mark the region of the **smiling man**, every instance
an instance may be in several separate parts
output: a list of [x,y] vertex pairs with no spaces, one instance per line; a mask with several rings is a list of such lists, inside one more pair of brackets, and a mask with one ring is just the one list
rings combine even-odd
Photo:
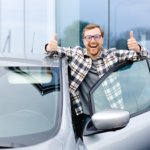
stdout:
[[[98,25],[94,24],[88,24],[84,29],[82,34],[83,38],[83,41],[86,48],[82,48],[78,46],[74,48],[69,47],[71,48],[58,47],[57,44],[56,37],[57,39],[57,34],[55,34],[54,39],[49,42],[49,43],[45,45],[45,49],[44,52],[51,57],[64,57],[69,61],[71,65],[70,90],[71,95],[72,105],[74,108],[76,115],[78,119],[76,120],[80,120],[82,119],[84,120],[82,125],[84,126],[87,121],[89,120],[90,116],[89,108],[88,103],[88,95],[89,91],[91,88],[98,80],[100,78],[109,70],[117,64],[127,60],[136,61],[146,59],[150,57],[150,53],[147,51],[145,47],[141,46],[139,46],[133,36],[133,32],[131,30],[130,34],[130,38],[127,43],[130,50],[117,50],[114,48],[107,50],[102,47],[102,46],[104,39],[104,32],[102,28]],[[122,100],[120,95],[119,94],[110,102],[109,100],[108,103],[109,103],[111,108],[117,108],[122,109],[124,108],[123,104],[123,100]],[[81,131],[78,126],[80,126],[81,121],[76,122],[78,130],[77,133],[79,135]]]
[[82,34],[83,38],[83,41],[86,48],[89,56],[94,60],[97,59],[98,56],[100,56],[100,54],[102,46],[104,39],[104,32],[101,28],[97,26],[96,28],[92,28],[93,25],[90,25],[88,26],[84,29]]

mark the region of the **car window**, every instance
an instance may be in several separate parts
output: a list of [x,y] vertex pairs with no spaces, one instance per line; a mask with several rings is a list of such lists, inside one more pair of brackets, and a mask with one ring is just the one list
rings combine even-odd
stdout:
[[57,128],[59,123],[60,117],[59,115],[61,110],[59,107],[61,102],[60,99],[60,78],[59,67],[11,67],[0,67],[0,126],[0,141],[5,143],[10,142],[25,145],[33,145],[48,139],[55,134]]
[[131,65],[122,68],[111,73],[94,91],[92,95],[94,104],[95,112],[97,112],[104,109],[108,109],[112,108],[117,109],[123,109],[129,111],[131,115],[132,114],[136,113],[149,107],[150,105],[150,75],[148,66],[146,61],[139,61],[141,62],[136,62]]

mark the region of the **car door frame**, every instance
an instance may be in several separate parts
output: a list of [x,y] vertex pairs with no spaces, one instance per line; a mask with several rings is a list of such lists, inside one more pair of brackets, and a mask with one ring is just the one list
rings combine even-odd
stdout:
[[[93,96],[91,96],[92,94],[99,85],[100,87],[100,85],[110,74],[116,70],[117,70],[128,65],[135,63],[136,62],[130,61],[126,61],[124,62],[123,62],[117,65],[111,69],[100,79],[99,79],[91,89],[89,92],[88,99],[89,97],[89,102],[90,116],[92,116],[93,115],[95,111],[93,99]],[[89,135],[86,133],[85,134],[87,126],[92,123],[91,119],[86,125],[83,132],[83,139],[85,141],[87,141],[85,137],[84,139],[84,137],[88,136],[91,138],[92,136],[96,136],[96,134],[99,135],[103,133],[105,133],[111,131],[117,131],[115,130],[109,130],[105,131],[107,130],[104,131],[100,130],[96,132],[94,128],[93,129],[92,128],[93,132],[89,132]],[[150,108],[147,108],[139,112],[137,112],[135,113],[130,115],[130,119],[137,116],[147,112],[150,114]],[[150,72],[150,59],[146,60],[147,62],[147,64],[149,72]],[[87,147],[88,149],[88,146],[86,142],[85,143],[85,144]],[[121,128],[117,130],[123,129]],[[105,148],[107,149],[106,146]]]

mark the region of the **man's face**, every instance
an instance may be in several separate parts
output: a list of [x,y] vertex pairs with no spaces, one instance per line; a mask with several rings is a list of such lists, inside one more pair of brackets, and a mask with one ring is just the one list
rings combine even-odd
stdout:
[[[93,36],[91,40],[91,41],[88,42],[84,37],[83,41],[83,42],[88,52],[88,54],[91,58],[95,59],[100,55],[101,49],[104,39],[105,38],[101,37],[100,38],[97,42],[94,38]],[[85,38],[85,36],[89,35],[92,36],[97,35],[101,35],[101,33],[99,29],[100,28],[96,28],[89,30],[85,31],[84,36]]]

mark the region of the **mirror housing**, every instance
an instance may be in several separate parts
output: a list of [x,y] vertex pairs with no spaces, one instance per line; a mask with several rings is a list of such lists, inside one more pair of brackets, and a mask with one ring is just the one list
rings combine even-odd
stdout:
[[128,124],[130,116],[129,112],[124,110],[118,109],[107,109],[103,110],[94,114],[92,117],[92,122],[96,129],[101,130],[107,130],[111,129],[120,128],[126,126]]
[[128,124],[130,117],[130,113],[128,111],[117,109],[107,109],[103,110],[94,114],[91,119],[91,120],[88,121],[84,128],[83,132],[83,136],[85,136],[101,133],[110,131],[114,131],[119,130],[123,128]]

